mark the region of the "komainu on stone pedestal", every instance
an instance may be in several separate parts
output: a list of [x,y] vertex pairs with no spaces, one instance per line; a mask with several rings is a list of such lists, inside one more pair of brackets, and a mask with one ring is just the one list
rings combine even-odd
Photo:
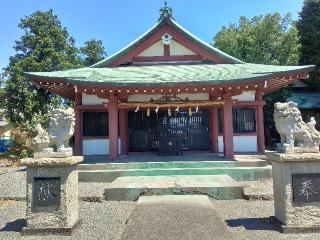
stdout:
[[320,136],[320,132],[315,129],[315,122],[314,118],[311,118],[310,122],[306,123],[302,120],[302,117],[296,103],[292,102],[288,102],[284,103],[276,103],[274,106],[274,118],[277,130],[281,138],[281,142],[278,146],[278,151],[286,153],[295,153],[312,152],[319,153]]
[[[50,120],[49,125],[47,129],[44,129],[39,123],[36,127],[37,135],[34,139],[34,144],[33,148],[35,149],[34,157],[38,158],[45,157],[70,157],[73,155],[73,151],[71,147],[69,147],[69,140],[72,136],[74,132],[75,119],[74,118],[74,110],[70,108],[65,109],[59,108],[61,109],[56,109],[50,112]],[[56,152],[55,153],[54,148],[56,148]]]

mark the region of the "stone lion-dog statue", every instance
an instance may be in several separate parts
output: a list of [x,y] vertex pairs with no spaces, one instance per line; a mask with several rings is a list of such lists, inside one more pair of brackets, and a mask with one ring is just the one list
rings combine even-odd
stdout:
[[[74,110],[71,108],[59,108],[54,110],[50,112],[50,119],[48,128],[44,129],[39,123],[36,127],[37,134],[34,140],[33,149],[34,147],[35,157],[65,157],[72,156],[73,151],[71,147],[69,147],[69,140],[72,136],[74,132],[75,119],[74,118]],[[54,147],[58,151],[54,152]]]
[[302,120],[301,112],[299,110],[296,103],[292,102],[278,103],[280,102],[274,104],[274,117],[276,128],[281,138],[281,144],[278,145],[278,151],[288,153],[313,152],[319,152],[320,136],[320,132],[315,129],[316,120],[311,116],[310,122],[306,123]]

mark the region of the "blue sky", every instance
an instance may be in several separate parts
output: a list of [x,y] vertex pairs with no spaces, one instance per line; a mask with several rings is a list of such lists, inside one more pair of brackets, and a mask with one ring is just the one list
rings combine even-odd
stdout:
[[[159,14],[158,10],[163,4],[163,0],[91,0],[87,1],[71,0],[0,0],[0,70],[7,65],[9,56],[14,54],[13,46],[15,41],[20,37],[22,33],[18,27],[21,18],[38,10],[44,10],[53,9],[69,32],[76,40],[77,46],[82,46],[85,41],[94,38],[102,41],[109,55],[120,49],[143,33],[148,29],[155,24]],[[222,27],[232,23],[236,23],[240,16],[251,17],[257,15],[278,12],[282,14],[291,13],[294,19],[298,19],[298,14],[303,4],[303,0],[228,0],[221,1],[215,0],[199,0],[195,1],[187,0],[169,0],[169,5],[174,9],[174,16],[178,23],[202,39],[208,42],[212,42],[212,38]]]

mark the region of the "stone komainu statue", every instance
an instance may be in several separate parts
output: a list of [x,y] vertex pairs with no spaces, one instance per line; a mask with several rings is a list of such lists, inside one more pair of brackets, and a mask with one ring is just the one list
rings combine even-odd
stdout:
[[285,103],[276,103],[274,106],[274,118],[277,130],[280,135],[281,139],[281,143],[278,150],[285,152],[319,152],[320,137],[320,133],[315,128],[315,121],[312,117],[310,122],[306,123],[302,120],[302,117],[296,103],[292,102],[287,102]]
[[50,118],[49,125],[47,129],[43,129],[39,123],[36,127],[37,135],[34,139],[34,148],[35,152],[52,153],[53,151],[53,147],[57,148],[57,152],[61,152],[72,153],[72,148],[69,147],[69,140],[72,136],[74,132],[75,119],[74,118],[74,110],[70,108],[65,109],[55,109],[50,112]]

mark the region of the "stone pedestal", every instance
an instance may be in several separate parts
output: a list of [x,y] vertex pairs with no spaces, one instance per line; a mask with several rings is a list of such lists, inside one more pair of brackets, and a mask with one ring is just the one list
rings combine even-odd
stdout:
[[273,184],[274,192],[274,203],[275,217],[271,217],[271,221],[278,226],[281,232],[286,233],[314,232],[320,230],[320,153],[306,153],[290,154],[269,152],[266,153],[267,159],[272,162]]
[[41,235],[52,234],[71,235],[73,229],[79,224],[78,205],[78,163],[82,161],[84,157],[74,156],[73,157],[61,158],[32,158],[20,160],[23,165],[27,166],[27,210],[26,214],[27,226],[22,231],[22,235]]

